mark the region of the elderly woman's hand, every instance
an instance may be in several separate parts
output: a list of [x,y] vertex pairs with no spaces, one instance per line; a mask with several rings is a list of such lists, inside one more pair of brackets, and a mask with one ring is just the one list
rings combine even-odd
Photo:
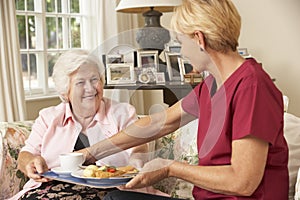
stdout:
[[46,162],[43,157],[39,156],[35,156],[28,152],[22,152],[19,154],[18,163],[18,168],[30,178],[38,182],[46,182],[50,180],[46,178],[45,178],[40,175],[41,174],[49,170],[47,165]]
[[157,182],[169,176],[169,166],[175,161],[171,160],[163,159],[159,158],[155,158],[157,159],[152,160],[145,164],[143,168],[141,169],[140,173],[129,182],[125,185],[125,189],[129,189],[140,188],[152,185]]

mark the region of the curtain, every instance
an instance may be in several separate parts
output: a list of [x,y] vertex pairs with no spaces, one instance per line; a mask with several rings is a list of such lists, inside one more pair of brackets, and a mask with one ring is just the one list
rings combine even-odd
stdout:
[[0,96],[1,94],[0,103],[0,121],[6,121],[11,122],[15,121],[24,120],[26,115],[25,110],[25,98],[24,94],[22,74],[20,57],[19,48],[19,44],[17,24],[15,9],[15,0],[1,0],[0,3],[0,45]]
[[102,53],[106,53],[115,46],[123,44],[130,44],[136,48],[135,33],[139,25],[138,22],[138,14],[117,13],[115,10],[120,0],[92,0],[90,1],[85,1],[84,6],[84,12],[87,17],[88,15],[87,21],[89,25],[86,28],[86,30],[93,30],[85,34],[89,37],[86,39],[91,41],[87,45],[88,48],[97,50]]
[[[113,48],[119,45],[126,44],[136,47],[135,36],[135,32],[138,27],[138,14],[133,14],[117,13],[115,10],[120,0],[92,0],[90,1],[85,1],[84,9],[84,13],[87,17],[87,26],[84,30],[94,30],[85,34],[88,35],[87,41],[91,41],[84,47],[93,50],[93,52],[101,57],[109,52]],[[131,103],[131,92],[125,89],[105,89],[104,92],[104,96],[111,99],[121,102],[126,102]],[[142,93],[138,92],[134,96],[142,96]],[[137,109],[139,113],[144,113],[139,111],[141,109]]]

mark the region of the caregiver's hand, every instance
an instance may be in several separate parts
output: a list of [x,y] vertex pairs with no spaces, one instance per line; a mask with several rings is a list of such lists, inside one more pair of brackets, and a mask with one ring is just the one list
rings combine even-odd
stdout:
[[136,176],[129,182],[125,185],[124,189],[129,189],[140,188],[152,185],[157,182],[169,176],[169,166],[176,161],[158,158],[157,158],[153,160],[152,160],[145,164],[138,175]]
[[97,160],[95,158],[90,152],[89,148],[85,148],[77,151],[74,152],[83,153],[84,159],[85,160],[84,165],[90,165],[95,164],[95,163]]

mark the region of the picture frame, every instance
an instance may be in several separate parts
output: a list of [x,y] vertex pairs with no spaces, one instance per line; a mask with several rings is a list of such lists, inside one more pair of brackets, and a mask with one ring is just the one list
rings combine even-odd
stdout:
[[144,68],[151,67],[157,68],[158,66],[158,50],[140,50],[142,51],[137,51],[137,63],[138,67]]
[[166,62],[167,66],[167,70],[170,82],[171,81],[183,81],[183,76],[182,69],[180,69],[181,65],[179,64],[181,60],[181,54],[179,53],[169,52],[165,52]]
[[165,83],[165,73],[163,72],[157,72],[156,75],[156,83]]
[[183,75],[191,73],[193,71],[193,67],[188,59],[180,58],[178,59],[180,59],[179,63],[182,76]]
[[106,61],[107,64],[112,63],[134,63],[134,55],[136,51],[136,47],[135,49],[133,46],[125,44],[121,44],[123,45],[119,45],[115,46],[111,49],[109,51],[106,55],[107,58]]
[[248,56],[249,55],[248,50],[247,48],[237,48],[238,52],[241,56]]
[[238,47],[237,50],[238,52],[243,58],[248,59],[252,57],[249,53],[247,48],[242,48]]
[[181,49],[181,45],[178,43],[172,42],[174,43],[169,43],[165,44],[165,51],[173,53],[180,53]]
[[157,71],[156,68],[152,67],[149,67],[145,68],[137,68],[135,69],[137,80],[138,83],[149,84],[155,83],[156,81],[156,75]]
[[114,63],[112,64],[107,64],[106,75],[107,73],[107,84],[125,84],[134,83],[136,82],[135,78],[134,67],[133,63]]
[[106,57],[106,64],[113,64],[120,63],[124,63],[124,60],[123,55],[117,55],[119,54],[111,55],[113,54],[108,54]]

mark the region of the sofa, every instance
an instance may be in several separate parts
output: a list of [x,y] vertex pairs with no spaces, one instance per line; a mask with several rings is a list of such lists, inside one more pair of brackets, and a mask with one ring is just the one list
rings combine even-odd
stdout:
[[[7,199],[19,191],[27,180],[23,173],[17,170],[17,162],[16,162],[18,154],[30,132],[33,121],[25,121],[12,123],[6,122],[0,122],[0,194],[0,199]],[[198,160],[197,155],[196,141],[197,119],[196,121],[191,122],[173,133],[162,138],[152,143],[152,156],[178,160],[188,162],[193,165],[197,164]],[[295,199],[300,200],[300,177],[297,178],[298,171],[300,164],[300,118],[288,113],[285,113],[285,128],[284,126],[285,136],[290,149],[289,157],[290,191],[290,195],[289,199]],[[153,186],[156,188],[175,197],[189,199],[193,199],[192,194],[193,185],[182,180],[171,177],[161,181]]]
[[[33,121],[24,121],[22,122],[15,122],[11,123],[7,122],[0,122],[0,135],[1,133],[0,142],[0,200],[9,198],[15,194],[21,189],[28,179],[22,172],[17,169],[17,160],[18,154],[23,146],[25,141],[30,133]],[[196,139],[195,140],[197,123],[198,122],[194,121],[189,124],[179,129],[173,133],[158,140],[150,143],[151,157],[156,157],[158,156],[164,158],[188,161],[192,164],[197,164],[197,160]],[[173,178],[169,178],[155,185],[156,188],[175,197],[190,199],[192,199],[192,195],[191,193],[193,185],[181,180],[177,180]],[[186,143],[191,141],[194,141],[191,146]],[[186,137],[180,137],[184,133]]]

